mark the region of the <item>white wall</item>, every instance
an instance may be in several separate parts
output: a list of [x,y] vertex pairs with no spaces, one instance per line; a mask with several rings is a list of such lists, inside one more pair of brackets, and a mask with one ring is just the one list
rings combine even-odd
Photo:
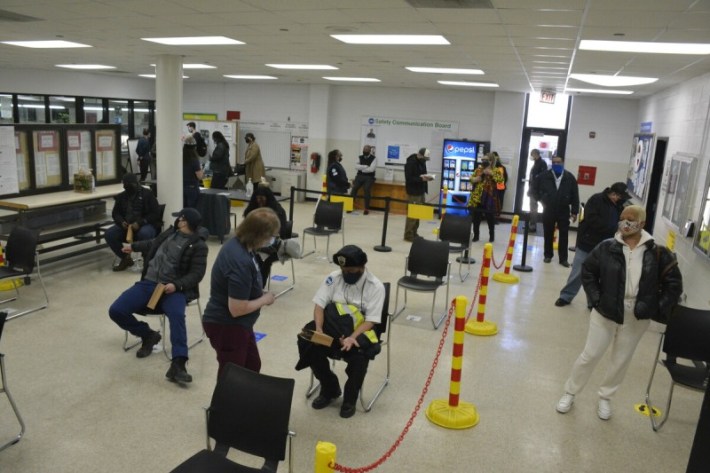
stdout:
[[[709,149],[710,145],[710,73],[699,77],[672,87],[641,101],[638,122],[653,121],[653,130],[658,136],[669,136],[666,165],[670,165],[670,158],[677,152],[684,152],[697,155],[699,159],[694,184],[694,197],[691,203],[690,214],[694,220],[699,216],[703,188],[710,159]],[[688,305],[706,309],[710,306],[710,296],[708,292],[708,281],[710,281],[710,262],[699,257],[692,249],[692,238],[686,238],[678,235],[676,239],[676,250],[684,281],[684,286],[688,299]],[[675,230],[658,214],[653,228],[656,240],[664,243],[669,232]],[[664,205],[664,195],[662,191],[657,209],[662,209]]]
[[492,122],[491,145],[491,151],[497,151],[506,168],[508,179],[502,210],[508,212],[512,212],[514,207],[517,181],[519,180],[518,173],[518,168],[524,120],[525,94],[519,93],[496,92]]
[[[580,185],[580,199],[583,203],[592,195],[601,191],[613,183],[618,181],[625,182],[629,165],[631,145],[634,133],[638,132],[639,126],[638,115],[639,101],[627,99],[587,97],[578,96],[573,98],[568,135],[565,167],[576,176],[580,165],[597,167],[595,186]],[[589,138],[589,131],[597,132],[595,138]]]

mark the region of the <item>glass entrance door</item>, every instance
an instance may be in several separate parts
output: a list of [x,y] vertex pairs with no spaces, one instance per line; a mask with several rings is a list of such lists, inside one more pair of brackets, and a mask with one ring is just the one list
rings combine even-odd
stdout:
[[[517,212],[528,212],[530,209],[530,200],[528,196],[528,192],[531,184],[529,181],[529,173],[533,163],[530,159],[530,152],[534,149],[538,149],[541,157],[549,167],[553,156],[557,155],[564,156],[566,143],[566,132],[562,130],[556,130],[533,128],[524,129],[519,166],[515,210]],[[540,204],[538,210],[542,212]]]

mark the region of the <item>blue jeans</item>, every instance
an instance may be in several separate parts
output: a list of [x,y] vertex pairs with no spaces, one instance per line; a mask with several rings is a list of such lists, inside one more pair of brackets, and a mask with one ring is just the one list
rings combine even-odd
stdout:
[[[572,301],[579,291],[582,285],[581,275],[582,265],[590,252],[583,251],[577,246],[571,267],[571,271],[566,284],[562,289],[560,293],[560,298],[568,302]],[[589,307],[589,300],[587,303]]]
[[[126,236],[126,230],[116,225],[113,225],[105,231],[105,240],[111,249],[119,258],[123,258],[126,254],[122,252],[122,244]],[[146,224],[141,226],[138,231],[134,233],[134,241],[147,240],[155,238],[157,234],[157,232],[154,226],[150,224]]]
[[[150,334],[151,330],[150,326],[145,322],[137,320],[134,313],[146,310],[146,306],[152,295],[157,283],[143,279],[122,293],[114,302],[109,309],[109,316],[119,327],[138,337],[144,337]],[[169,294],[164,294],[156,307],[156,311],[164,312],[168,318],[170,327],[170,339],[172,347],[172,357],[188,357],[187,334],[185,321],[186,301],[184,293],[180,292],[176,292]]]

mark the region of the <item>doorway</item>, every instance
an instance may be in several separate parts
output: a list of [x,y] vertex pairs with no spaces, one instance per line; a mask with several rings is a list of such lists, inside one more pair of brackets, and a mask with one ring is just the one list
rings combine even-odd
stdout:
[[[529,181],[529,167],[533,163],[529,160],[532,149],[539,149],[541,158],[546,162],[549,169],[552,157],[557,155],[565,156],[566,142],[566,130],[539,128],[524,128],[523,133],[520,157],[518,169],[518,181],[516,189],[515,213],[525,212],[529,212],[530,208],[530,201],[528,197],[528,191],[531,183]],[[538,211],[542,212],[541,204],[538,202]]]
[[647,214],[645,228],[648,233],[653,234],[654,227],[659,197],[669,138],[667,137],[657,137],[656,142],[650,181],[648,192],[648,197],[646,203],[646,210]]

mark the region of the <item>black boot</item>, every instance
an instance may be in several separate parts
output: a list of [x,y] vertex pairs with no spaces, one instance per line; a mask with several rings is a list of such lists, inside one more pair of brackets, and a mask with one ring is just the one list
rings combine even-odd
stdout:
[[117,265],[112,268],[114,272],[122,271],[134,265],[134,262],[131,256],[132,255],[125,255]]
[[169,381],[179,383],[188,383],[192,382],[192,376],[186,372],[186,363],[188,359],[185,357],[175,357],[172,361],[169,369],[166,374],[166,377]]
[[161,339],[160,333],[156,331],[152,331],[147,335],[142,338],[142,344],[136,353],[137,358],[144,358],[152,354],[153,347],[159,343]]

